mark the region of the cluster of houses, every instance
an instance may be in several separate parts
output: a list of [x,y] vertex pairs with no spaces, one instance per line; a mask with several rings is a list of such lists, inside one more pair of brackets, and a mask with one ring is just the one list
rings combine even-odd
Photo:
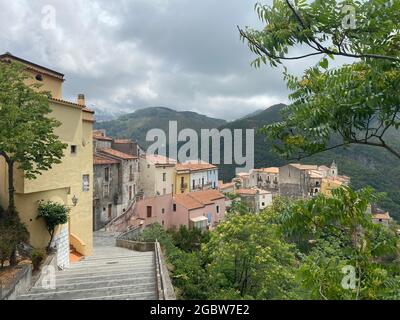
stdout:
[[218,167],[201,161],[179,163],[175,160],[159,155],[152,155],[144,153],[135,141],[130,140],[114,139],[107,137],[105,130],[94,130],[93,135],[94,152],[93,157],[94,172],[93,205],[93,221],[94,231],[106,227],[118,231],[141,226],[143,227],[157,222],[166,229],[177,228],[185,224],[188,228],[213,229],[224,218],[225,210],[225,195],[218,190]]
[[[307,165],[296,163],[290,164],[280,167],[274,167],[254,169],[247,173],[240,173],[228,184],[222,185],[221,191],[229,190],[229,192],[234,193],[243,201],[247,203],[253,212],[257,212],[272,204],[272,198],[278,195],[283,197],[300,198],[307,198],[315,196],[320,193],[330,196],[333,189],[349,185],[351,179],[347,176],[339,175],[336,163],[334,160],[330,166]],[[375,205],[371,205],[367,212],[372,215],[373,222],[388,226],[391,219],[389,213],[380,209]]]
[[[57,249],[57,263],[60,268],[68,267],[72,252],[84,256],[93,254],[93,230],[103,229],[121,231],[158,223],[166,229],[176,229],[183,225],[187,227],[212,230],[223,220],[232,195],[247,204],[250,210],[255,213],[271,205],[274,197],[280,195],[295,197],[312,197],[319,193],[330,194],[332,189],[349,183],[349,177],[338,175],[338,169],[334,161],[330,167],[311,165],[291,164],[278,168],[262,168],[239,174],[230,183],[219,182],[217,166],[200,161],[181,163],[159,155],[149,155],[143,152],[136,142],[126,139],[114,139],[107,136],[105,130],[93,130],[94,112],[87,107],[84,94],[79,94],[75,103],[62,98],[62,85],[65,80],[64,75],[58,72],[6,53],[0,56],[0,61],[11,61],[22,64],[31,78],[30,83],[41,84],[41,89],[50,93],[49,103],[52,111],[51,116],[60,121],[61,125],[54,131],[61,141],[67,144],[62,161],[43,173],[34,180],[28,180],[17,166],[14,171],[15,183],[15,203],[22,222],[26,225],[30,233],[30,243],[37,248],[46,248],[49,237],[44,221],[37,218],[37,209],[40,201],[52,201],[65,205],[70,211],[67,224],[58,227],[53,244]],[[7,164],[0,156],[0,205],[5,208],[8,204],[8,185]],[[374,222],[388,225],[390,218],[389,214],[371,206]]]

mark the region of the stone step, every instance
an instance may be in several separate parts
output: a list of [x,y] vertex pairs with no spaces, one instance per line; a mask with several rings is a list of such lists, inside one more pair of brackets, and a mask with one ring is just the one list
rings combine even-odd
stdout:
[[154,253],[147,254],[130,254],[122,253],[123,252],[120,253],[108,254],[92,256],[93,257],[85,257],[85,259],[81,261],[89,261],[91,262],[100,261],[104,259],[115,259],[134,258],[140,258],[153,257],[154,255]]
[[147,292],[132,294],[126,294],[110,296],[97,297],[82,299],[76,299],[79,300],[157,300],[157,297],[153,290],[149,292]]
[[101,276],[99,275],[106,276],[110,276],[119,274],[123,273],[127,273],[136,274],[140,272],[155,272],[155,265],[150,265],[140,266],[135,268],[129,265],[123,268],[110,268],[94,271],[89,271],[85,272],[79,271],[74,272],[70,271],[62,273],[56,273],[56,279],[63,279],[77,277],[82,277]]
[[[75,283],[86,281],[115,280],[135,278],[153,277],[155,276],[154,269],[152,268],[147,271],[139,271],[135,273],[129,272],[120,273],[116,274],[108,274],[106,273],[98,275],[92,276],[82,275],[76,274],[78,275],[72,275],[69,277],[56,277],[56,285],[70,284]],[[42,285],[38,284],[36,285],[39,287]]]
[[123,253],[119,253],[121,254],[110,254],[102,256],[97,255],[95,256],[86,257],[81,261],[84,262],[88,261],[92,262],[99,261],[105,259],[118,259],[135,258],[139,258],[154,257],[154,253],[145,253],[141,254],[135,253],[129,254]]
[[77,271],[82,272],[105,270],[112,269],[125,268],[131,266],[133,269],[142,266],[150,265],[154,264],[154,261],[150,259],[150,260],[146,261],[140,260],[142,261],[136,261],[132,262],[128,261],[124,262],[115,262],[100,264],[101,263],[94,265],[89,266],[81,265],[77,265],[73,267],[71,267],[60,273],[64,273],[77,272]]
[[20,300],[64,300],[85,299],[89,299],[97,297],[104,297],[121,295],[128,294],[137,294],[139,298],[144,293],[148,294],[153,292],[155,296],[155,282],[147,284],[140,284],[113,286],[97,288],[80,289],[72,290],[68,290],[56,292],[51,292],[34,294],[22,295],[17,298]]
[[56,281],[56,289],[48,289],[37,287],[32,288],[29,294],[50,293],[48,292],[56,293],[61,292],[88,289],[93,289],[105,287],[111,287],[121,285],[155,285],[155,276],[139,277],[133,277],[121,279],[104,279],[93,281],[93,279],[83,280],[79,282],[71,283],[60,283]]
[[118,258],[114,259],[112,258],[97,260],[95,261],[83,260],[78,263],[73,264],[67,269],[69,270],[85,266],[91,267],[92,266],[117,264],[130,263],[145,262],[149,262],[154,261],[154,257],[150,256],[148,257],[134,257]]

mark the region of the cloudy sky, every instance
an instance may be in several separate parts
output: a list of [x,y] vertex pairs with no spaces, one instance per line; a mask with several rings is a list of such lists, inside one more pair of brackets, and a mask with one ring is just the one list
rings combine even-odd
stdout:
[[[142,107],[161,106],[169,107],[179,110],[190,110],[216,117],[230,120],[279,102],[287,102],[287,92],[280,70],[267,67],[257,70],[249,66],[253,57],[247,46],[240,41],[236,26],[258,26],[257,17],[253,10],[255,0],[204,0],[200,1],[186,0],[54,0],[0,0],[0,52],[8,51],[17,56],[57,70],[65,74],[64,98],[73,100],[78,93],[86,93],[88,105],[99,110],[114,112],[131,112]],[[298,63],[292,68],[301,70],[305,67]]]

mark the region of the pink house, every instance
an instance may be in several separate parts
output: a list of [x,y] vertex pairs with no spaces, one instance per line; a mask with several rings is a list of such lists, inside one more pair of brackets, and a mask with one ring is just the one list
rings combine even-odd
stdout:
[[225,213],[225,196],[217,190],[205,190],[201,191],[172,196],[171,194],[144,199],[137,202],[129,221],[129,227],[146,226],[158,223],[166,229],[178,229],[182,224],[190,228],[196,228],[213,230],[218,223],[224,219]]
[[189,228],[207,229],[212,230],[217,226],[219,222],[223,220],[225,216],[225,196],[217,190],[206,190],[201,191],[175,195],[174,199],[173,208],[170,221],[170,228],[178,228],[182,225],[185,225]]

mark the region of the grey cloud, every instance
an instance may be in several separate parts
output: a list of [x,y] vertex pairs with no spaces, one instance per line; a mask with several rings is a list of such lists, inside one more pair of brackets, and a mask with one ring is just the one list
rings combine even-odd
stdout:
[[[9,51],[14,54],[58,70],[66,74],[64,97],[72,100],[80,92],[86,93],[89,104],[103,110],[131,112],[138,108],[153,106],[167,106],[182,110],[190,110],[226,119],[232,119],[277,102],[287,102],[287,92],[280,70],[265,67],[257,71],[249,66],[254,57],[239,39],[236,25],[258,25],[257,17],[253,11],[254,1],[233,0],[227,1],[204,0],[200,1],[178,0],[131,0],[109,1],[101,0],[83,1],[79,0],[63,1],[0,0],[0,26],[3,31],[0,35],[0,52]],[[42,7],[50,3],[56,10],[57,29],[53,30],[41,29]],[[303,65],[293,65],[293,70],[303,70]]]

